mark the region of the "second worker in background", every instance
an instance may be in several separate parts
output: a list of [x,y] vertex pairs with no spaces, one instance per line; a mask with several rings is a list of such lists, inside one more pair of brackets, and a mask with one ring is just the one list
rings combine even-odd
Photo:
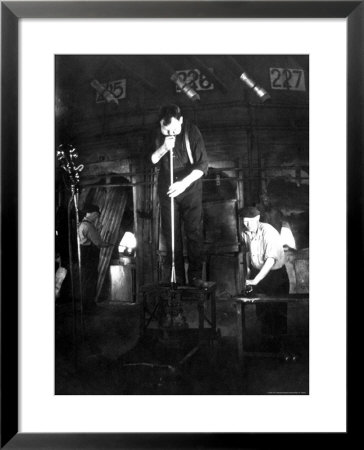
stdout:
[[285,264],[285,254],[281,237],[277,230],[271,224],[260,222],[260,212],[255,206],[246,206],[239,211],[243,224],[243,229],[241,235],[247,259],[248,276],[246,280],[246,287],[252,286],[255,293],[278,297],[275,303],[265,304],[256,304],[256,313],[261,322],[263,335],[276,339],[280,336],[287,334],[287,304],[279,301],[279,295],[286,296],[289,294],[289,280]]

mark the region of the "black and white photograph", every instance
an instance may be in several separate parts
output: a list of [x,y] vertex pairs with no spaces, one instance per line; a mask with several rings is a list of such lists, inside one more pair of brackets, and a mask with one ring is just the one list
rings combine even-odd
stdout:
[[54,87],[55,103],[55,362],[55,395],[309,395],[309,191],[309,111],[310,56],[305,54],[56,54]]
[[364,2],[334,1],[153,1],[34,1],[1,0],[1,264],[1,401],[0,448],[217,448],[253,448],[318,444],[332,437],[342,447],[349,447],[349,356],[350,342],[349,299],[360,292],[363,221],[363,130],[362,123]]

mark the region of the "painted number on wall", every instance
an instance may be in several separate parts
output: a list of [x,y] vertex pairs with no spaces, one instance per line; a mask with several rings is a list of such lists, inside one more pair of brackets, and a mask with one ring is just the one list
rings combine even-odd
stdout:
[[[193,89],[197,91],[206,90],[214,90],[214,83],[210,82],[208,78],[197,69],[189,69],[187,70],[180,70],[176,71],[181,81],[190,85]],[[180,90],[177,85],[175,90],[180,93]]]
[[[118,100],[126,97],[126,79],[122,79],[120,80],[110,81],[106,83],[101,83],[102,86],[107,90],[111,92]],[[96,103],[100,103],[105,102],[105,100],[103,96],[97,92],[96,95]]]
[[305,84],[304,71],[299,69],[275,68],[270,68],[270,72],[271,88],[274,89],[286,90],[299,91],[305,91],[306,89]]

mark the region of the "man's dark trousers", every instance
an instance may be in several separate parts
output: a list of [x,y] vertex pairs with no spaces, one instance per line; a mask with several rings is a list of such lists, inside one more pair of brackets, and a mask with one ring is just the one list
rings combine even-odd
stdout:
[[[262,325],[262,334],[275,335],[287,334],[287,303],[277,302],[277,304],[256,304],[256,314]],[[289,291],[289,279],[285,265],[281,268],[276,270],[271,270],[263,280],[258,285],[253,287],[254,292],[269,295],[288,295]],[[259,270],[252,268],[251,271],[251,278],[255,277]]]
[[[175,263],[177,279],[184,280],[184,268],[183,249],[181,227],[181,222],[183,223],[183,227],[186,238],[186,242],[189,266],[188,272],[189,282],[194,278],[202,278],[202,256],[203,244],[202,221],[202,180],[197,180],[181,194],[174,198],[175,222]],[[171,244],[172,240],[171,225],[171,198],[167,196],[163,191],[159,193],[161,212],[162,233],[165,239],[167,250],[167,262],[166,267],[168,271],[171,266]]]
[[99,248],[92,244],[88,246],[81,245],[81,263],[82,285],[82,289],[83,303],[86,308],[94,305],[96,297],[97,290],[98,274],[98,267],[100,251]]

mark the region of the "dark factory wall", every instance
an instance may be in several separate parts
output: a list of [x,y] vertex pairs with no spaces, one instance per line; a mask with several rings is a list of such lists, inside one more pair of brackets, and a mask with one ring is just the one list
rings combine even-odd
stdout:
[[[263,209],[275,208],[281,211],[284,221],[290,224],[298,250],[308,249],[308,227],[309,193],[308,184],[309,162],[309,88],[308,55],[238,55],[230,56],[208,55],[149,55],[145,56],[119,55],[66,55],[56,56],[56,146],[70,142],[77,147],[80,162],[85,166],[81,178],[81,185],[115,184],[115,177],[123,176],[126,184],[133,184],[134,226],[138,242],[137,255],[137,285],[157,280],[158,210],[155,188],[149,183],[155,179],[148,155],[148,141],[151,129],[156,125],[159,107],[166,102],[173,102],[181,106],[185,117],[197,124],[203,134],[209,159],[209,172],[204,182],[205,240],[208,253],[207,262],[208,277],[217,278],[220,292],[236,293],[241,283],[237,259],[239,226],[235,211],[245,204],[259,204]],[[176,91],[176,86],[170,78],[174,71],[199,68],[201,72],[212,69],[214,78],[201,77],[199,81],[209,88],[213,82],[213,89],[199,90],[200,100],[194,103],[184,94]],[[245,71],[270,94],[271,100],[265,103],[238,78]],[[93,79],[104,85],[119,99],[105,102],[92,86]],[[226,211],[227,228],[216,224],[216,216]],[[269,199],[267,204],[262,199],[262,193]],[[64,189],[59,182],[57,190]],[[235,236],[230,230],[235,227]]]

